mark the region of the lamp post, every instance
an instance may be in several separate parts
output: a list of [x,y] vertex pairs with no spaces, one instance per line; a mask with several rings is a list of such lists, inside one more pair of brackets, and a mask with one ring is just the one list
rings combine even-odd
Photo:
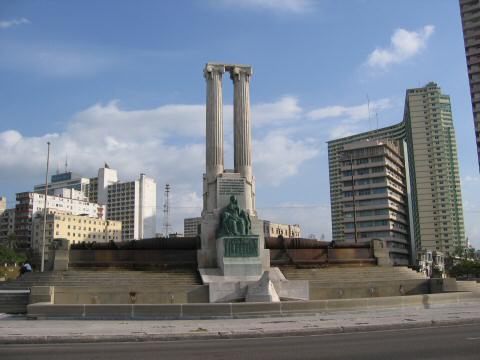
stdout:
[[48,184],[49,161],[50,147],[50,142],[47,142],[47,163],[46,168],[45,183],[44,204],[44,208],[43,229],[42,243],[41,256],[41,272],[44,272],[45,247],[46,228],[47,208]]

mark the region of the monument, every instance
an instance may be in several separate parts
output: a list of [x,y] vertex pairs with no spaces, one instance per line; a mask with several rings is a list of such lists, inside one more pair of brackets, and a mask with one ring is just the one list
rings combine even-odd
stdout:
[[[293,287],[293,282],[288,282],[278,268],[270,268],[270,253],[264,246],[263,223],[258,217],[255,207],[255,181],[252,169],[252,144],[250,102],[250,80],[253,72],[250,65],[207,63],[203,73],[207,84],[206,109],[206,171],[203,177],[203,208],[200,234],[201,240],[201,248],[197,254],[199,270],[203,283],[209,285],[210,302],[219,302],[244,300],[249,301],[279,301],[278,291]],[[234,85],[234,169],[224,169],[224,148],[222,79],[224,72],[229,72]],[[308,290],[296,284],[301,293],[294,291],[293,298],[308,299]]]

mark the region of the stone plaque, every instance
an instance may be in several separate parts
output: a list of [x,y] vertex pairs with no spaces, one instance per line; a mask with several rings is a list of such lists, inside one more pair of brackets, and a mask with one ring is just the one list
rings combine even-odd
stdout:
[[239,195],[244,194],[244,187],[245,187],[243,179],[219,179],[219,195],[228,195],[226,196],[235,195]]
[[248,236],[223,237],[224,245],[224,257],[259,257],[258,244],[258,235]]

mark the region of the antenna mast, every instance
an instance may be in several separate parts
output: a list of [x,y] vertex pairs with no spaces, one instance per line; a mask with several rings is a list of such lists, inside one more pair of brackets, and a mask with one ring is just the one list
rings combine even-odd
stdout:
[[164,214],[163,223],[163,227],[164,237],[168,237],[171,232],[170,215],[170,185],[166,183],[164,193],[164,208],[163,210]]
[[372,128],[371,123],[371,115],[370,106],[370,102],[369,98],[368,93],[366,94],[367,100],[367,104],[368,114],[369,126],[369,130],[373,129]]

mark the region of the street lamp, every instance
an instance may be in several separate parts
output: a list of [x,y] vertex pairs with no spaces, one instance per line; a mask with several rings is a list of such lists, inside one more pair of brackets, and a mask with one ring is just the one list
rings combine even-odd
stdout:
[[41,272],[44,272],[45,247],[46,228],[47,208],[48,184],[49,161],[50,147],[50,142],[47,142],[47,163],[46,168],[45,183],[44,204],[44,208],[43,229],[42,243],[41,256]]

